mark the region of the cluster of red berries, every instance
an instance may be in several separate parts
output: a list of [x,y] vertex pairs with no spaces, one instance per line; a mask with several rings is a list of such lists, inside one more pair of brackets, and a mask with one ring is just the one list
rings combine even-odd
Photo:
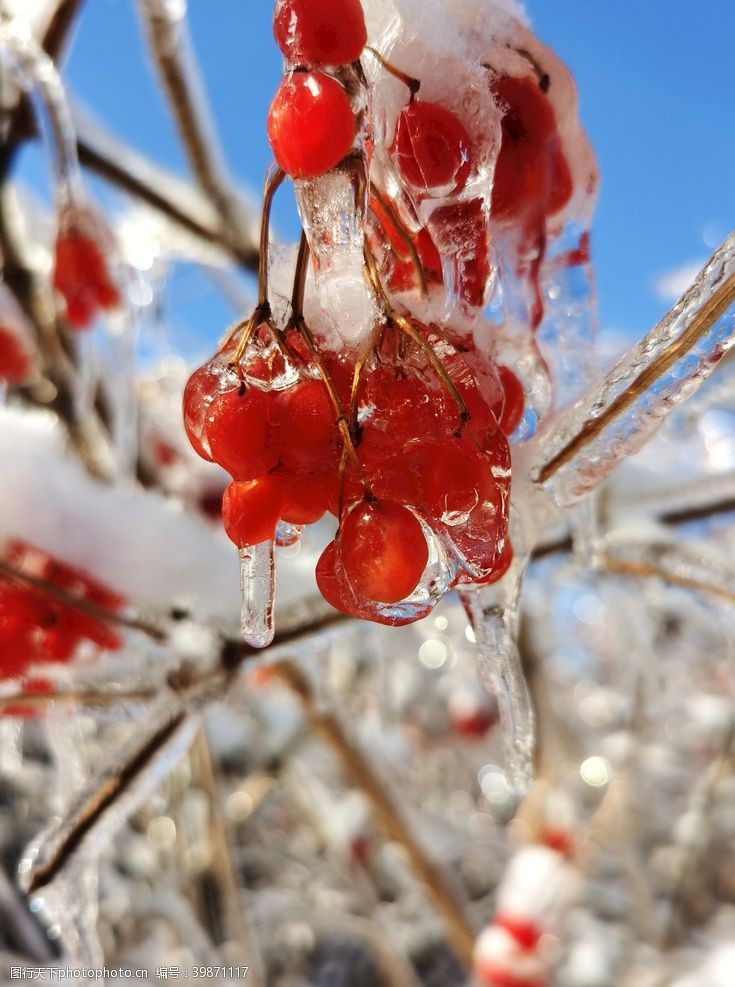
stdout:
[[107,311],[117,308],[121,301],[120,291],[109,269],[109,249],[105,242],[106,237],[97,217],[84,210],[70,209],[62,214],[55,246],[55,259],[53,277],[53,287],[65,301],[67,322],[72,329],[83,330],[91,326],[99,311]]
[[[80,644],[86,640],[105,650],[120,650],[123,640],[109,623],[28,583],[1,581],[0,586],[0,680],[25,676],[31,667],[43,664],[66,663],[73,659]],[[124,600],[89,576],[52,558],[36,549],[22,543],[12,543],[5,554],[6,561],[12,566],[81,600],[113,613],[121,610]]]
[[288,386],[273,389],[273,382],[286,379],[283,354],[271,346],[270,360],[263,357],[269,327],[262,326],[250,357],[235,369],[225,351],[192,375],[184,394],[184,420],[191,443],[199,454],[220,464],[234,478],[222,502],[224,523],[229,536],[240,549],[273,539],[280,520],[296,526],[315,522],[328,510],[340,519],[339,532],[317,565],[317,581],[324,596],[340,610],[369,619],[397,623],[420,616],[423,608],[394,607],[409,598],[422,580],[436,540],[449,558],[449,583],[490,582],[504,573],[512,557],[506,535],[511,460],[506,434],[514,431],[523,408],[521,384],[507,368],[497,374],[435,337],[427,327],[413,324],[443,356],[443,366],[467,410],[465,422],[452,393],[417,349],[396,359],[395,338],[388,333],[363,373],[354,406],[354,459],[347,457],[336,410],[353,404],[354,357],[324,353],[321,370],[329,377],[332,393],[295,332],[285,338],[291,375]]

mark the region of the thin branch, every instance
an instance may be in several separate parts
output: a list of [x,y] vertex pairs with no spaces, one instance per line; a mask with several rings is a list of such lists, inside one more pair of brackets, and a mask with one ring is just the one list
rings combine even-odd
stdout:
[[216,209],[221,227],[227,239],[235,243],[242,242],[245,227],[249,224],[243,212],[240,197],[226,170],[220,144],[213,127],[213,115],[209,108],[189,37],[185,6],[172,4],[163,0],[139,0],[139,8],[146,27],[151,53],[194,175]]
[[244,270],[257,271],[259,254],[254,220],[246,222],[241,240],[236,241],[224,234],[216,212],[207,198],[196,189],[125,146],[97,126],[91,127],[75,115],[78,137],[78,152],[80,164],[111,184],[148,205],[165,216],[184,230],[211,245],[223,248]]
[[729,604],[735,604],[735,590],[730,589],[725,586],[704,580],[688,577],[671,570],[648,563],[615,558],[611,556],[605,556],[601,561],[598,567],[610,573],[627,577],[648,579],[653,578],[659,579],[671,585],[677,586],[720,599]]
[[280,679],[298,697],[313,728],[319,732],[338,758],[348,778],[367,798],[389,838],[404,849],[411,868],[445,922],[448,936],[461,962],[471,969],[475,936],[458,895],[437,866],[427,855],[414,836],[408,823],[391,798],[384,784],[375,773],[368,760],[347,738],[340,723],[333,717],[323,712],[316,703],[309,683],[292,662],[285,662],[272,666]]

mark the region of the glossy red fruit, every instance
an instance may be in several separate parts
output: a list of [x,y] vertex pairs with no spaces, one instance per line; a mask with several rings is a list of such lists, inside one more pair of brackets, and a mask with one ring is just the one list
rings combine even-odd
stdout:
[[228,536],[239,548],[250,547],[274,538],[276,528],[281,516],[285,498],[282,482],[279,477],[269,474],[259,479],[232,483],[226,490],[223,498],[222,511],[225,530]]
[[424,443],[421,491],[422,495],[422,505],[432,519],[443,519],[448,523],[468,514],[478,503],[491,481],[486,461],[470,441],[450,437]]
[[287,468],[294,471],[303,470],[310,472],[335,462],[338,454],[339,440],[335,410],[326,387],[322,380],[304,380],[285,394],[281,419],[282,443],[282,461]]
[[25,382],[30,374],[32,365],[29,353],[16,333],[0,327],[0,381],[12,385],[19,385]]
[[350,511],[343,520],[336,540],[339,560],[347,580],[358,599],[386,604],[400,601],[408,597],[418,585],[428,560],[428,546],[420,523],[406,507],[389,502],[371,503],[363,502]]
[[334,476],[328,472],[309,475],[284,475],[285,503],[282,513],[282,520],[292,525],[306,525],[314,523],[322,517],[328,508],[334,485]]
[[92,236],[74,226],[59,232],[56,242],[53,286],[62,296],[66,302],[68,322],[72,328],[81,330],[89,327],[99,309],[108,310],[120,305],[120,292],[112,279],[102,249]]
[[399,118],[392,150],[398,169],[406,182],[419,192],[449,192],[461,190],[466,183],[470,170],[470,139],[465,127],[455,114],[439,104],[415,100],[403,109]]
[[317,564],[315,573],[318,587],[325,600],[336,609],[343,613],[358,617],[363,616],[363,611],[354,594],[341,573],[338,570],[338,562],[335,543],[331,542],[323,552]]
[[356,132],[356,120],[345,90],[335,79],[321,72],[298,72],[288,73],[280,83],[270,108],[267,127],[269,140],[277,163],[290,177],[304,179],[320,177],[330,171],[347,155],[354,141]]
[[218,396],[213,402],[208,413],[205,434],[212,458],[236,480],[249,480],[259,478],[277,465],[278,453],[269,417],[269,397],[257,388],[247,388],[243,385],[239,389],[226,392]]
[[530,208],[535,208],[543,215],[550,215],[560,211],[572,195],[572,180],[568,164],[562,151],[553,108],[546,94],[541,90],[535,77],[511,78],[495,79],[491,87],[497,101],[505,111],[501,122],[502,140],[495,171],[492,199],[492,213],[495,219],[512,219]]
[[498,366],[498,373],[504,392],[504,401],[503,410],[498,422],[501,429],[506,435],[512,435],[522,420],[525,407],[525,394],[523,386],[518,377],[508,367]]
[[367,33],[361,0],[277,0],[274,18],[274,35],[279,48],[290,63],[308,65],[346,65],[360,58],[367,42]]
[[205,434],[211,405],[219,395],[227,391],[238,391],[241,383],[234,373],[227,370],[225,362],[216,358],[192,373],[185,387],[182,402],[183,417],[186,433],[190,443],[197,454],[208,462],[212,461],[208,440]]

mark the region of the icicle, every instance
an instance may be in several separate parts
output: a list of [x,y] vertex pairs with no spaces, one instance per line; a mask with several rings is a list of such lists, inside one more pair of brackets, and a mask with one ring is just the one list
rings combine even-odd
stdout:
[[533,755],[535,744],[535,718],[522,667],[516,642],[518,638],[518,602],[528,554],[521,550],[521,538],[519,532],[519,538],[514,538],[515,558],[510,568],[500,583],[460,591],[460,596],[473,628],[479,654],[479,677],[484,687],[497,698],[504,743],[508,780],[519,796],[526,792],[533,780]]
[[70,384],[75,413],[79,419],[83,420],[89,417],[94,408],[98,388],[101,378],[101,364],[96,335],[97,326],[89,330],[76,334],[76,372],[73,377]]
[[241,627],[242,635],[246,643],[257,648],[265,648],[272,642],[274,635],[274,602],[276,583],[275,542],[270,540],[251,547],[241,549],[241,592],[242,598]]

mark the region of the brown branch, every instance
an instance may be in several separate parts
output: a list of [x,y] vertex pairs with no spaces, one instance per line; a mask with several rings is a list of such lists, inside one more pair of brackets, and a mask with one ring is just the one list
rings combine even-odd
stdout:
[[213,115],[209,109],[190,41],[185,13],[172,13],[172,5],[164,0],[139,0],[139,8],[145,23],[151,53],[192,170],[199,184],[211,201],[218,215],[221,229],[228,242],[243,243],[243,228],[246,224],[239,196],[225,169],[219,143],[212,123]]
[[323,712],[316,703],[309,683],[292,662],[284,662],[273,666],[281,681],[297,696],[312,727],[319,732],[338,758],[348,778],[366,796],[388,837],[404,849],[412,870],[423,886],[427,895],[443,918],[449,939],[455,950],[458,958],[467,968],[471,968],[475,936],[458,895],[439,868],[428,856],[416,840],[407,821],[394,803],[384,784],[374,771],[366,757],[348,740],[340,723],[333,717]]
[[735,590],[730,590],[725,587],[706,581],[682,576],[671,570],[660,568],[652,564],[619,559],[608,556],[601,561],[600,566],[605,571],[618,575],[635,578],[657,578],[670,584],[720,599],[731,604],[735,604]]
[[197,190],[127,148],[120,155],[114,152],[124,148],[111,137],[86,129],[81,125],[77,147],[80,163],[106,181],[150,206],[187,232],[209,244],[224,249],[244,270],[257,271],[259,250],[252,236],[244,236],[241,243],[224,236],[220,223],[206,201],[202,200]]

